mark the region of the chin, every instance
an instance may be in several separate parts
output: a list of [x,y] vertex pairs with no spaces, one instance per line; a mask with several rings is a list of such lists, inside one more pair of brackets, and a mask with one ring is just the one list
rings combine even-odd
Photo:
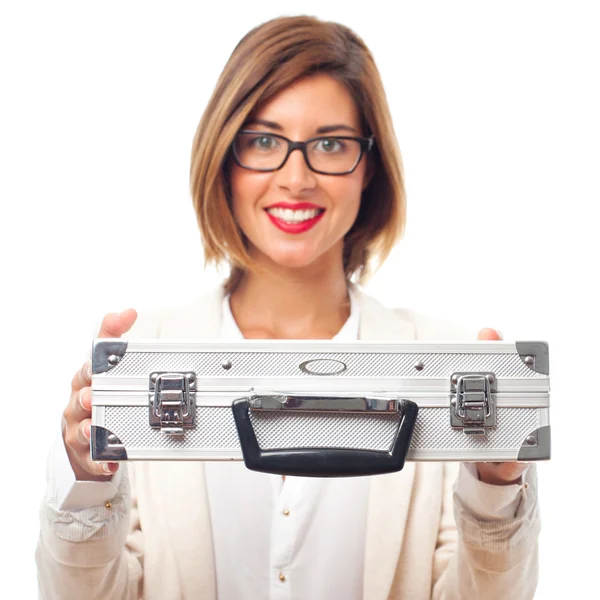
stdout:
[[280,248],[265,253],[271,261],[280,267],[292,269],[299,269],[306,268],[316,263],[323,258],[323,253],[316,252],[314,249],[309,250],[305,249],[284,250]]
[[291,269],[304,269],[337,262],[342,260],[343,238],[334,244],[324,243],[324,239],[302,240],[298,239],[292,240],[267,240],[263,238],[260,244],[252,244],[251,254],[260,262],[275,265],[280,268]]
[[273,263],[280,267],[284,268],[293,269],[300,269],[308,267],[312,265],[318,261],[318,257],[292,256],[286,255],[288,256],[272,256],[270,257]]

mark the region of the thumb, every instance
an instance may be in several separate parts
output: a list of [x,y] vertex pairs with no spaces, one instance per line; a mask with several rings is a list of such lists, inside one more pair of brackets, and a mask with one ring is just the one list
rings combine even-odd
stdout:
[[502,335],[498,331],[491,328],[484,328],[479,331],[477,338],[479,340],[503,340]]
[[120,337],[125,333],[130,330],[138,316],[134,308],[130,308],[118,313],[110,313],[105,316],[100,327],[99,333],[97,337],[102,338],[116,338]]

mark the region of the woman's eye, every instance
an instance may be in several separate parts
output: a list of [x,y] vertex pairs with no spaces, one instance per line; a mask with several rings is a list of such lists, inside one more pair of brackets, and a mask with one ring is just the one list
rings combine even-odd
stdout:
[[326,139],[318,140],[317,149],[327,153],[338,152],[343,149],[343,145],[340,140],[333,138]]
[[276,139],[270,136],[259,136],[250,140],[250,145],[258,149],[265,150],[274,149],[277,145]]

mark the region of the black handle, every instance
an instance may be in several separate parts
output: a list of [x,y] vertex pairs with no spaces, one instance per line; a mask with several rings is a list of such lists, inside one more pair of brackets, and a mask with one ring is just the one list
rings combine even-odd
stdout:
[[334,448],[298,448],[263,450],[259,446],[249,415],[249,400],[242,398],[231,403],[245,464],[248,469],[266,473],[286,475],[321,477],[363,476],[395,472],[403,468],[418,413],[418,404],[408,400],[399,400],[400,421],[390,452]]

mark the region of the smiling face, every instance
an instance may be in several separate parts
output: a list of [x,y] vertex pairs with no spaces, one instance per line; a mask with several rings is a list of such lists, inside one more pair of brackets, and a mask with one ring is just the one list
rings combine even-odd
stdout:
[[[323,261],[342,261],[343,239],[352,226],[358,214],[362,192],[367,184],[367,161],[365,155],[352,173],[343,175],[324,175],[310,170],[301,151],[295,150],[290,154],[283,168],[272,172],[261,172],[245,169],[233,163],[230,170],[233,215],[249,242],[249,253],[259,264],[266,265],[270,263],[286,268],[304,268],[318,265]],[[282,135],[294,141],[301,141],[320,136],[349,136],[362,137],[367,133],[361,129],[358,108],[346,87],[325,73],[302,78],[285,89],[255,111],[242,129]],[[252,144],[264,152],[277,143],[277,138],[260,138],[245,140],[241,144]],[[337,147],[329,141],[321,141],[308,149],[308,153],[330,153]]]

